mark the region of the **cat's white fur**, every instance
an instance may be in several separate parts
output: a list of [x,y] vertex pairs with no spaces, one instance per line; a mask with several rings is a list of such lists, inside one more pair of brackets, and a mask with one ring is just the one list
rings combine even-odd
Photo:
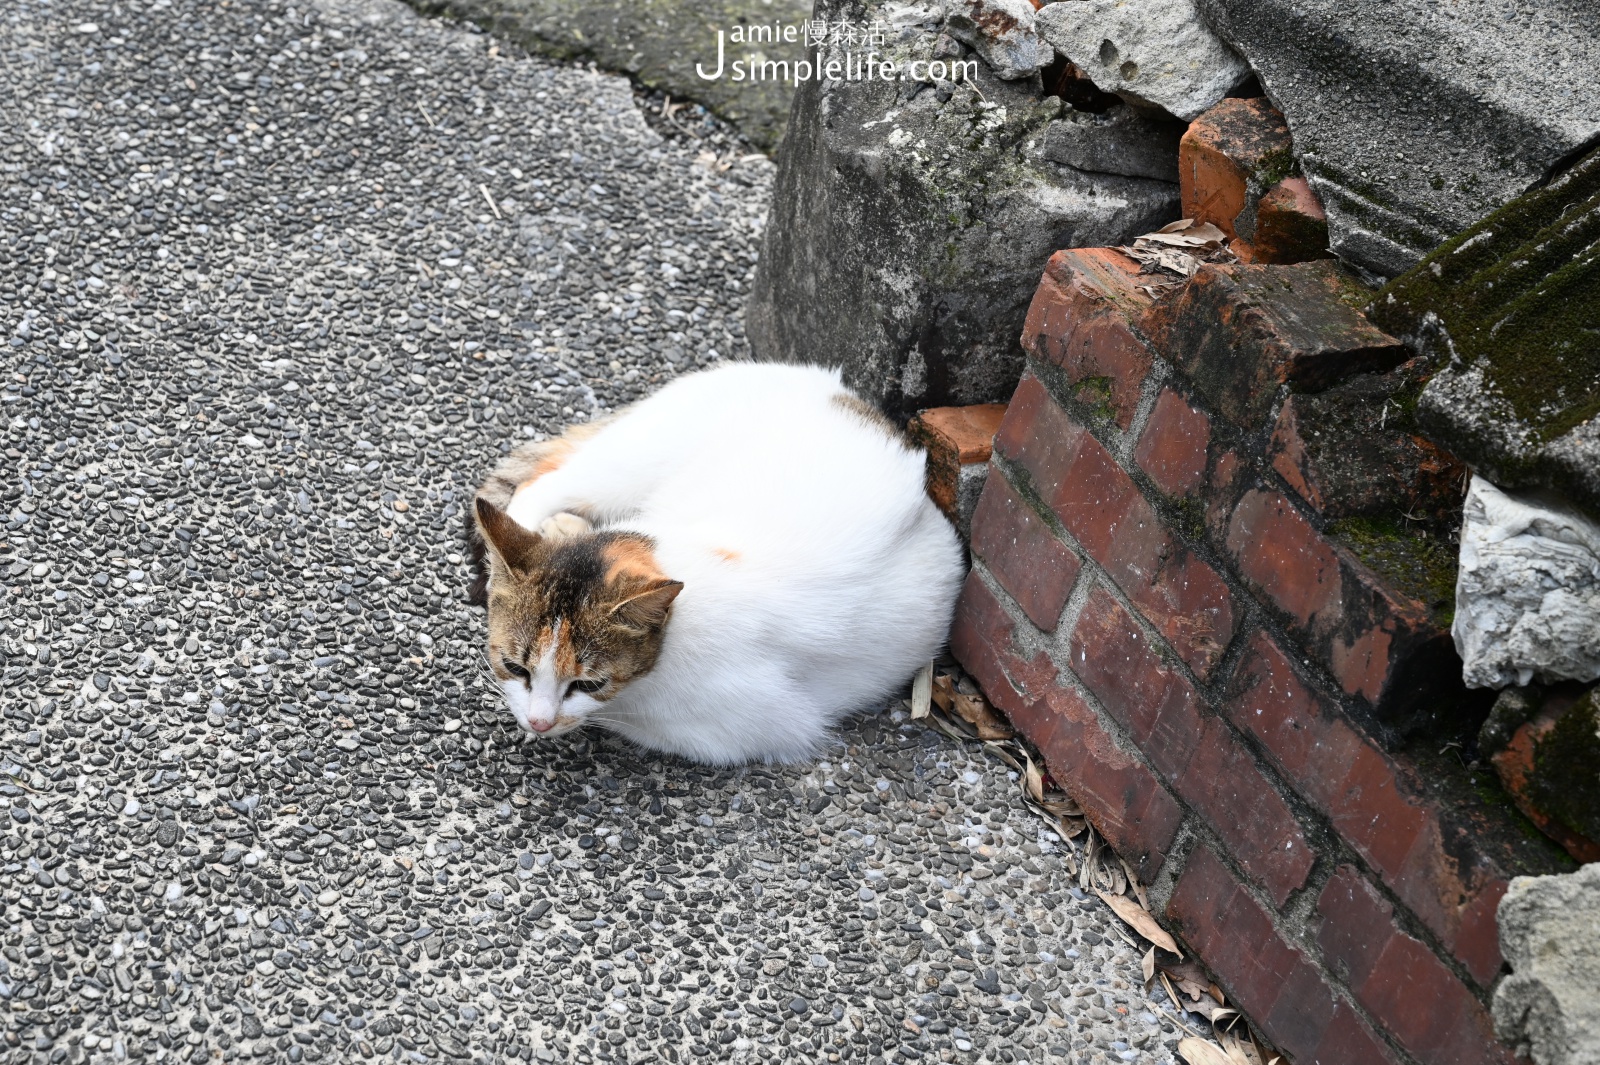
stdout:
[[848,395],[835,370],[772,364],[737,363],[680,378],[580,443],[563,465],[514,493],[508,515],[533,531],[564,510],[585,513],[597,527],[633,530],[653,537],[661,570],[684,585],[672,607],[657,665],[604,704],[590,703],[588,719],[649,748],[712,763],[803,760],[820,751],[841,719],[887,698],[937,653],[945,641],[965,564],[955,531],[924,492],[924,455],[838,400]]

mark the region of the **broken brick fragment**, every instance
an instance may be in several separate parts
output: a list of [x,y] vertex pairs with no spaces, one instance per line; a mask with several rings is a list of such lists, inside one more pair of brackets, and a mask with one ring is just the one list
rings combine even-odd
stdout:
[[1397,517],[1459,525],[1463,499],[1465,466],[1417,432],[1409,411],[1421,382],[1409,379],[1404,369],[1388,375],[1362,375],[1321,393],[1290,395],[1280,411],[1266,454],[1271,466],[1293,490],[1320,514],[1328,519]]
[[1243,99],[1227,98],[1192,122],[1180,143],[1180,185],[1183,216],[1214,224],[1231,238],[1240,237],[1250,242],[1256,238],[1258,205],[1264,195],[1288,174],[1293,163],[1292,140],[1284,117],[1264,98]]
[[1251,254],[1258,263],[1291,264],[1329,257],[1329,232],[1326,214],[1310,185],[1303,177],[1291,176],[1279,182],[1260,201],[1257,208],[1255,237],[1251,243]]
[[1580,862],[1600,862],[1600,687],[1570,682],[1548,688],[1537,686],[1503,691],[1480,735],[1480,751],[1489,758],[1507,791],[1526,816]]
[[908,434],[927,451],[926,483],[928,494],[964,535],[969,531],[971,517],[981,491],[994,436],[1004,416],[1005,404],[995,404],[934,408],[920,412],[908,425]]

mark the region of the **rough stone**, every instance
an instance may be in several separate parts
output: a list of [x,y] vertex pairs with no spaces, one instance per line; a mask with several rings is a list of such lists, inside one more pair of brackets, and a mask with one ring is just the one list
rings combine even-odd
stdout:
[[1479,733],[1479,756],[1489,760],[1518,807],[1547,834],[1581,862],[1600,862],[1600,693],[1600,689],[1570,682],[1549,687],[1537,685],[1503,691]]
[[[471,20],[534,51],[561,59],[593,62],[607,70],[620,72],[680,103],[693,100],[732,125],[755,146],[773,153],[782,140],[794,93],[793,64],[805,60],[807,51],[801,28],[812,12],[810,0],[407,0],[419,10]],[[779,65],[770,77],[734,79],[730,64],[754,56]],[[779,25],[777,38],[738,43],[728,38],[736,31],[763,31]],[[723,32],[723,75],[701,78],[696,66],[708,73],[718,70],[718,30]],[[683,126],[698,125],[693,109],[672,119]],[[785,38],[780,27],[788,27],[793,35]]]
[[1053,52],[1040,38],[1035,25],[1035,6],[1028,0],[945,0],[946,33],[972,47],[1000,79],[1013,80],[1034,74],[1053,57]]
[[1041,151],[1045,159],[1081,170],[1174,182],[1179,180],[1179,143],[1185,128],[1181,122],[1126,105],[1118,105],[1099,113],[1069,110],[1047,126]]
[[1520,1057],[1529,1058],[1538,1065],[1595,1065],[1600,1062],[1600,1000],[1594,993],[1600,985],[1600,951],[1596,951],[1596,929],[1600,927],[1600,864],[1591,864],[1567,875],[1514,878],[1498,910],[1501,945],[1513,971],[1497,987],[1492,1006],[1497,1035]]
[[1544,187],[1525,195],[1456,236],[1380,294],[1371,311],[1381,325],[1431,356],[1441,368],[1419,400],[1422,427],[1487,478],[1507,489],[1553,489],[1600,521],[1600,319],[1600,152],[1596,150]]
[[1249,61],[1264,88],[1288,120],[1302,168],[1327,212],[1333,249],[1343,260],[1387,278],[1403,273],[1435,246],[1544,179],[1553,167],[1600,135],[1600,10],[1589,0],[1557,0],[1517,9],[1495,0],[1465,0],[1447,5],[1428,0],[1197,0],[1209,26]]
[[1453,631],[1468,686],[1496,688],[1538,680],[1600,680],[1600,525],[1557,500],[1505,492],[1481,477],[1474,476],[1466,499]]
[[1038,29],[1045,40],[1084,72],[1101,90],[1115,93],[1131,103],[1159,109],[1186,121],[1196,118],[1249,76],[1250,67],[1204,24],[1192,0],[1082,0],[1078,2],[1049,4],[1038,13]]
[[[1059,97],[1038,98],[1039,79],[1001,81],[975,59],[976,83],[939,86],[872,80],[812,81],[801,87],[775,186],[772,209],[748,314],[749,335],[757,358],[841,365],[850,384],[897,416],[922,408],[1004,401],[1014,389],[1023,361],[1016,339],[1049,254],[1061,247],[1120,244],[1177,217],[1177,186],[1163,181],[1086,172],[1037,158],[1037,142],[1064,107]],[[896,61],[931,57],[940,35],[936,24],[909,27],[891,51]],[[816,18],[837,21],[845,5],[828,1],[818,5]]]

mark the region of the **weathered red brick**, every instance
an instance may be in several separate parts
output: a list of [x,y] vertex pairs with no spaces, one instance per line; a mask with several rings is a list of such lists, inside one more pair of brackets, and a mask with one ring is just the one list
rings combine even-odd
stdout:
[[1009,686],[1000,655],[1012,652],[1014,623],[975,570],[968,574],[958,601],[950,635],[950,651],[966,671],[973,676],[992,702],[1006,709],[1001,700],[1001,690]]
[[928,494],[948,517],[959,525],[961,467],[987,462],[992,450],[992,440],[1005,413],[1005,404],[995,404],[933,408],[922,411],[911,420],[907,427],[908,434],[927,450],[926,482]]
[[1187,496],[1200,485],[1205,475],[1211,434],[1210,418],[1203,412],[1193,407],[1170,387],[1160,393],[1134,454],[1134,459],[1161,491],[1170,496]]
[[1244,429],[1256,429],[1276,402],[1282,385],[1288,384],[1300,391],[1321,391],[1357,373],[1391,369],[1409,357],[1406,347],[1374,326],[1350,302],[1356,282],[1331,260],[1293,265],[1203,265],[1176,298],[1156,303],[1146,318],[1154,348],[1181,369],[1194,383],[1199,394],[1220,413]]
[[[1256,1022],[1268,1040],[1298,1061],[1313,1060],[1343,1006],[1307,954],[1279,933],[1272,915],[1253,899],[1209,846],[1201,845],[1190,855],[1166,909],[1166,916],[1219,981],[1235,1005]],[[1339,1060],[1339,1065],[1378,1065],[1388,1060],[1382,1056],[1360,1055]]]
[[1269,462],[1291,488],[1321,515],[1330,519],[1353,517],[1430,519],[1458,525],[1465,468],[1454,457],[1415,433],[1408,414],[1398,408],[1397,395],[1403,399],[1401,370],[1395,374],[1363,376],[1315,395],[1291,395],[1281,408],[1267,452]]
[[1567,683],[1537,694],[1508,691],[1502,698],[1534,701],[1531,714],[1502,742],[1484,751],[1518,808],[1536,825],[1580,862],[1600,861],[1600,811],[1585,799],[1600,761],[1600,690]]
[[[1139,757],[1121,749],[1110,731],[1077,691],[1061,682],[1048,658],[1041,654],[1024,661],[1011,647],[1008,641],[994,650],[991,661],[1000,669],[988,679],[976,674],[985,693],[1040,750],[1054,779],[1078,802],[1098,832],[1149,881],[1156,875],[1183,819],[1183,810]],[[966,665],[965,652],[957,651],[958,658]]]
[[1063,250],[1052,256],[1031,303],[1022,334],[1022,347],[1037,357],[1061,368],[1080,399],[1093,407],[1103,404],[1119,426],[1125,429],[1131,424],[1153,357],[1137,325],[1148,309],[1151,298],[1136,285],[1140,265],[1113,248]]
[[1422,942],[1400,930],[1393,920],[1393,906],[1350,865],[1338,868],[1318,900],[1318,913],[1322,921],[1317,940],[1328,963],[1343,973],[1357,1001],[1409,1051],[1422,1061],[1469,1065],[1511,1062],[1511,1054],[1495,1040],[1489,1014],[1471,992]]
[[1410,725],[1413,712],[1430,691],[1445,689],[1458,667],[1451,655],[1448,633],[1436,624],[1428,608],[1370,570],[1344,548],[1325,538],[1282,494],[1258,487],[1245,493],[1229,519],[1223,543],[1242,579],[1286,613],[1292,629],[1348,693],[1365,699],[1383,719],[1404,730]]
[[1254,735],[1290,786],[1326,815],[1334,828],[1376,871],[1401,900],[1481,982],[1488,984],[1502,962],[1493,931],[1493,907],[1505,890],[1508,877],[1491,855],[1478,847],[1470,831],[1443,824],[1443,811],[1423,795],[1410,773],[1355,730],[1331,701],[1313,690],[1269,636],[1259,632],[1252,636],[1231,682],[1225,711],[1236,726]]
[[1055,779],[1064,787],[1115,851],[1133,865],[1142,880],[1149,883],[1159,872],[1183,819],[1183,810],[1141,759],[1121,749],[1094,711],[1074,689],[1058,688],[1046,693],[1042,701],[1056,719],[1056,727],[1040,748]]
[[1292,140],[1282,115],[1265,98],[1245,99],[1227,98],[1192,122],[1181,140],[1179,153],[1181,206],[1184,216],[1216,225],[1230,237],[1242,236],[1248,239],[1254,236],[1254,206],[1276,176],[1291,163]]
[[996,440],[997,452],[1026,468],[1036,490],[1079,544],[1110,576],[1197,675],[1208,676],[1225,650],[1233,632],[1235,611],[1227,587],[1211,567],[1176,542],[1132,480],[1099,441],[1058,407],[1035,378],[1024,376]]
[[1342,1065],[1360,1063],[1375,1065],[1396,1065],[1397,1060],[1363,1020],[1346,1004],[1341,1002],[1337,1006],[1316,1047],[1309,1055],[1301,1059],[1296,1065]]
[[1262,197],[1257,207],[1256,228],[1251,250],[1258,262],[1288,264],[1329,257],[1329,233],[1327,217],[1319,200],[1304,177],[1293,176],[1282,180]]
[[1080,569],[1082,561],[1053,534],[1042,518],[1015,494],[1001,472],[991,468],[973,520],[971,546],[974,554],[988,566],[991,572],[1037,627],[1046,632],[1053,632]]
[[1185,802],[1208,821],[1248,874],[1267,889],[1278,905],[1306,881],[1314,856],[1288,805],[1263,775],[1227,725],[1202,709],[1204,701],[1182,675],[1168,668],[1125,609],[1103,587],[1091,593],[1072,636],[1070,657],[1075,672]]

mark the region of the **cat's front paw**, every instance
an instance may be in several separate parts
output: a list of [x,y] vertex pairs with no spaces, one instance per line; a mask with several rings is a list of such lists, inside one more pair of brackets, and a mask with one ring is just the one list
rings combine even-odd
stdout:
[[539,526],[537,531],[540,536],[552,542],[559,542],[592,532],[593,528],[590,522],[578,515],[567,511],[561,511],[545,519]]

